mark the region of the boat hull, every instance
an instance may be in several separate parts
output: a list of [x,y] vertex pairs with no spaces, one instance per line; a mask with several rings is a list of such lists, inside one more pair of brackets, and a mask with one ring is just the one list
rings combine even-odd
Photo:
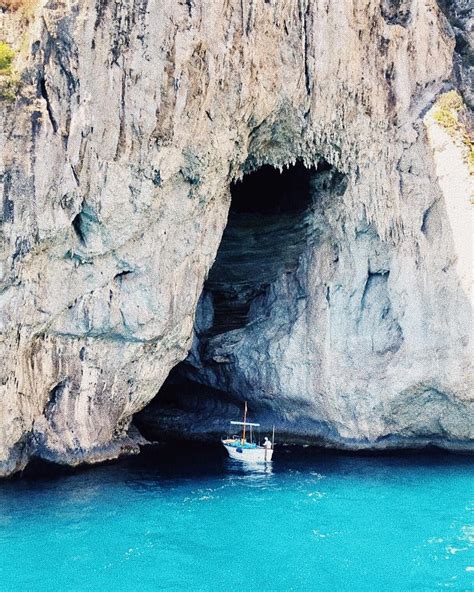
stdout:
[[233,459],[245,462],[268,462],[272,460],[273,450],[261,447],[251,448],[237,447],[233,446],[223,443],[223,447],[224,446],[229,456]]

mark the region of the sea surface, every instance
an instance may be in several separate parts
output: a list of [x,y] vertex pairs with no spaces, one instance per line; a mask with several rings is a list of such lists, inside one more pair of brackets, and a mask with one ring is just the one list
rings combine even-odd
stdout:
[[441,453],[365,456],[285,449],[276,450],[272,466],[251,468],[225,458],[219,450],[195,446],[165,447],[145,451],[141,456],[74,472],[52,473],[38,466],[35,474],[0,483],[0,588],[1,592],[174,591],[242,591],[389,592],[454,590],[474,591],[474,458]]

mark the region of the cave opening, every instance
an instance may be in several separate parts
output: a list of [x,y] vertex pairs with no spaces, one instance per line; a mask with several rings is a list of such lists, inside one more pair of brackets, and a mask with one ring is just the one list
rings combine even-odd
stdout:
[[245,327],[252,319],[252,303],[263,298],[270,284],[275,281],[282,272],[290,272],[296,268],[299,256],[306,242],[308,227],[307,212],[311,205],[310,191],[311,171],[299,163],[281,173],[267,164],[231,186],[231,203],[228,220],[216,258],[204,286],[202,300],[205,304],[208,316],[204,320],[204,334],[215,335]]
[[246,398],[246,385],[237,388],[222,376],[232,356],[233,347],[261,322],[271,322],[272,310],[278,297],[272,287],[277,283],[296,275],[302,254],[317,234],[314,213],[319,194],[325,186],[339,186],[344,177],[323,160],[316,168],[306,168],[301,161],[281,171],[269,165],[265,165],[231,184],[231,203],[226,227],[213,265],[210,270],[196,311],[193,346],[187,358],[173,369],[154,400],[136,418],[136,423],[145,436],[165,438],[178,434],[189,433],[196,437],[222,432],[222,420],[240,415],[243,402]]

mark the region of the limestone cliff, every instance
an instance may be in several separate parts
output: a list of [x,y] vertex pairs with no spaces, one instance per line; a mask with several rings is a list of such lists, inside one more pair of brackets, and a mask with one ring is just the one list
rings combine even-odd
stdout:
[[[471,449],[474,442],[474,400],[470,378],[472,177],[469,171],[468,110],[460,104],[436,107],[459,78],[452,69],[456,61],[454,32],[434,0],[224,0],[136,0],[26,1],[0,0],[1,177],[4,200],[0,222],[0,474],[18,471],[34,456],[70,464],[106,459],[136,448],[136,441],[128,435],[132,417],[154,398],[171,370],[187,357],[177,371],[194,401],[201,391],[206,416],[193,415],[182,423],[197,432],[213,430],[219,415],[208,410],[237,406],[247,398],[254,414],[296,437],[351,447],[433,443]],[[305,194],[302,204],[280,216],[274,211],[230,212],[232,183],[268,166],[296,172]],[[243,251],[251,238],[264,268],[247,264],[232,275],[232,249]]]

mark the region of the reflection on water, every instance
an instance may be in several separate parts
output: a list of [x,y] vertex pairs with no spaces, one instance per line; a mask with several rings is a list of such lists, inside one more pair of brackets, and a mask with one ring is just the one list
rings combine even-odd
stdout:
[[261,462],[241,461],[229,458],[228,458],[226,463],[228,470],[232,473],[237,474],[241,473],[245,475],[255,476],[264,475],[273,475],[272,464],[273,461]]
[[2,592],[22,590],[46,591],[125,590],[137,587],[143,592],[162,590],[217,591],[242,587],[252,590],[385,591],[434,591],[440,589],[466,591],[474,588],[474,472],[472,458],[443,455],[362,456],[280,449],[271,463],[251,464],[229,459],[222,450],[197,446],[151,450],[138,457],[66,474],[7,481],[0,485],[0,579]]

